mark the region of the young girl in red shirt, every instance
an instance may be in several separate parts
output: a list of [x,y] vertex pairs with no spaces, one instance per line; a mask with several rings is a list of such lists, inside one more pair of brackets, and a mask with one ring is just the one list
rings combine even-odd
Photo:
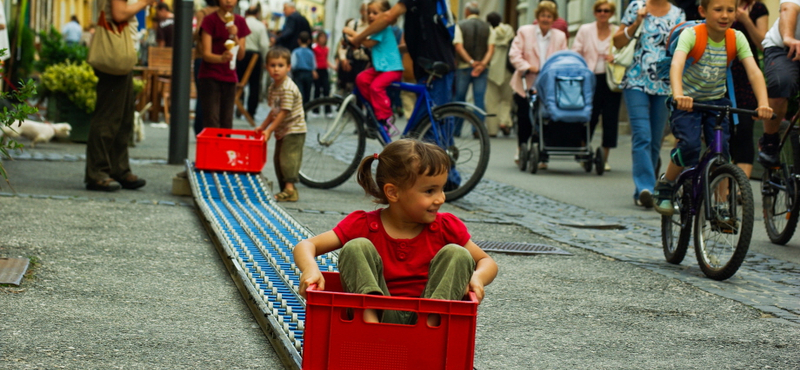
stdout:
[[[308,285],[317,284],[320,290],[325,288],[325,282],[314,257],[340,248],[338,266],[343,289],[350,293],[460,300],[469,290],[474,292],[480,302],[484,296],[484,287],[493,281],[499,269],[492,258],[473,242],[463,222],[452,214],[437,212],[445,200],[444,187],[450,165],[449,156],[438,146],[412,139],[401,139],[386,146],[381,153],[365,157],[361,162],[358,171],[358,182],[376,203],[389,205],[385,208],[369,212],[355,211],[342,220],[334,229],[298,243],[294,250],[294,259],[302,272],[299,291],[304,297]],[[371,322],[413,324],[417,320],[413,312],[364,310],[364,321]],[[371,169],[376,161],[378,166],[374,180]],[[437,320],[433,315],[428,320]]]

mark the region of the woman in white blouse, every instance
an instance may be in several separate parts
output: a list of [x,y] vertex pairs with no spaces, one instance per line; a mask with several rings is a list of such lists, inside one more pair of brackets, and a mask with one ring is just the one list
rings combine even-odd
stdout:
[[606,82],[606,64],[613,59],[610,50],[613,35],[617,27],[609,23],[609,19],[613,16],[615,9],[614,1],[607,0],[596,0],[593,8],[596,21],[591,23],[582,25],[578,31],[572,49],[582,55],[586,61],[589,68],[594,70],[596,77],[596,83],[591,120],[590,121],[591,135],[593,135],[601,114],[603,122],[602,129],[603,133],[602,140],[602,145],[604,153],[605,171],[611,170],[608,160],[609,150],[617,146],[619,109],[621,98],[621,92],[612,92]]

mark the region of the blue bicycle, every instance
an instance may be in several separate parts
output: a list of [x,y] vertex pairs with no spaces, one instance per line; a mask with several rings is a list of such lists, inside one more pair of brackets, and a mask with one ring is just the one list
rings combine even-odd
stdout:
[[[422,64],[430,76],[425,84],[392,83],[391,87],[416,94],[417,98],[413,112],[402,132],[393,127],[385,127],[378,123],[371,106],[357,90],[346,97],[329,97],[312,100],[305,105],[307,133],[299,179],[306,186],[326,189],[335,187],[347,181],[356,170],[366,150],[377,153],[395,137],[410,137],[433,143],[445,150],[451,159],[451,167],[445,191],[447,201],[459,199],[473,189],[482,178],[488,165],[490,150],[489,136],[478,114],[487,114],[473,105],[461,102],[453,102],[436,106],[429,92],[432,80],[449,72],[449,66],[440,62]],[[367,147],[367,138],[376,140],[380,146]]]
[[676,180],[676,187],[673,197],[673,204],[675,211],[672,216],[662,216],[662,240],[664,256],[669,263],[680,264],[685,256],[690,239],[694,217],[694,248],[699,266],[705,275],[716,280],[724,280],[734,275],[743,262],[749,247],[753,229],[754,215],[754,207],[752,191],[749,180],[743,171],[725,158],[722,144],[723,134],[722,121],[732,113],[758,115],[756,111],[734,108],[727,106],[708,105],[693,103],[693,109],[703,111],[704,120],[710,115],[717,117],[712,140],[706,137],[707,148],[696,166],[684,170]]

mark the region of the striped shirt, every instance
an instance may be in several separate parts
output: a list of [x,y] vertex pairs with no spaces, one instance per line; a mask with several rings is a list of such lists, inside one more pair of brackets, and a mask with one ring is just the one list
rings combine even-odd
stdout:
[[268,93],[268,101],[271,108],[276,114],[281,110],[288,111],[286,117],[279,127],[276,128],[274,132],[276,139],[281,140],[285,135],[299,133],[306,133],[307,131],[304,115],[302,95],[296,85],[290,78],[285,77],[283,83],[273,83],[270,87]]
[[[702,57],[695,64],[689,65],[684,70],[682,79],[685,96],[691,97],[697,101],[709,101],[725,97],[726,91],[727,63],[727,52],[724,38],[720,43],[708,38],[707,45]],[[695,28],[690,28],[680,34],[676,51],[683,51],[688,54],[694,46],[696,39]],[[737,57],[740,61],[753,55],[746,38],[742,32],[736,30],[736,51]]]

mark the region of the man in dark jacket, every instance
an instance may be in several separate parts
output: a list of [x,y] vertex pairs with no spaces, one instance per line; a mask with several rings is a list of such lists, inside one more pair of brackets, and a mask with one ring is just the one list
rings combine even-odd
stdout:
[[275,40],[277,45],[285,47],[291,51],[298,47],[298,40],[300,33],[304,31],[313,34],[309,22],[300,13],[296,11],[296,5],[292,2],[288,2],[284,4],[284,16],[286,17],[284,25],[279,37]]

